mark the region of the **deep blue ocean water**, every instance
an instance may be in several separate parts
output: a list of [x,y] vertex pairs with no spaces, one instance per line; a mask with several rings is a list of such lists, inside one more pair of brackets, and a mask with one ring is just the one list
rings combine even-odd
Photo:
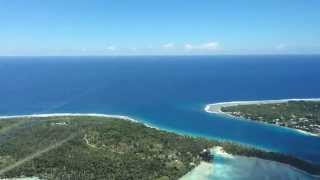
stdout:
[[294,155],[310,161],[320,163],[320,138],[301,134],[296,131],[269,125],[209,114],[203,111],[204,106],[209,103],[244,100],[282,99],[287,98],[313,98],[320,97],[320,56],[306,56],[302,55],[292,56],[206,56],[134,57],[0,57],[0,115],[9,115],[43,113],[71,112],[117,114],[128,115],[139,120],[158,127],[182,133],[234,141],[262,148]]

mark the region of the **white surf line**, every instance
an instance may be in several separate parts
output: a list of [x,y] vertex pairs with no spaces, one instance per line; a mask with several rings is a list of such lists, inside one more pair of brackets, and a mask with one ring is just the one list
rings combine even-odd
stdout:
[[[247,101],[238,101],[222,102],[210,104],[206,105],[204,109],[206,112],[214,114],[221,114],[229,116],[236,117],[228,113],[222,111],[221,108],[223,107],[227,107],[240,105],[244,105],[263,104],[284,103],[285,103],[289,101],[320,101],[320,98],[293,98],[289,99],[285,99],[271,100],[267,100]],[[319,137],[319,135],[315,134],[305,131],[298,129],[282,126],[277,125],[259,121],[259,123],[263,123],[276,126],[279,127],[286,128],[297,131],[299,133],[311,136],[315,136]]]
[[52,113],[48,114],[39,114],[21,115],[4,116],[0,116],[0,119],[4,119],[21,118],[34,118],[34,117],[38,118],[55,117],[63,117],[67,116],[76,117],[81,117],[85,116],[94,117],[98,117],[115,118],[119,119],[128,120],[134,122],[138,122],[138,121],[134,119],[127,116],[119,115],[100,114],[98,114],[100,113]]
[[45,153],[51,150],[59,147],[68,141],[74,138],[78,134],[74,133],[76,134],[71,134],[70,136],[65,139],[50,146],[32,154],[21,160],[20,160],[13,164],[7,167],[0,170],[0,175],[2,175],[7,172],[17,167],[18,167],[23,164],[37,157],[38,157],[44,153]]
[[[301,133],[301,134],[305,134],[306,135],[319,137],[319,135],[311,133],[312,132],[308,132],[300,129],[293,129],[295,130]],[[294,128],[289,128],[292,129]],[[286,128],[288,128],[287,126]]]
[[158,130],[160,130],[161,129],[157,127],[150,124],[146,122],[142,122],[132,118],[128,116],[120,115],[105,114],[95,113],[50,113],[46,114],[38,114],[20,115],[14,115],[4,116],[0,116],[0,120],[3,119],[23,118],[37,118],[56,117],[69,117],[67,116],[74,117],[86,117],[84,116],[93,117],[98,117],[113,118],[118,119],[125,120],[137,123],[140,123],[146,126],[147,127],[152,128]]
[[223,107],[227,107],[239,105],[245,105],[260,104],[264,104],[281,103],[285,103],[289,101],[320,101],[320,98],[294,98],[290,99],[286,99],[270,100],[245,101],[235,101],[223,102],[208,104],[204,109],[206,112],[211,113],[225,113],[221,111],[222,106]]

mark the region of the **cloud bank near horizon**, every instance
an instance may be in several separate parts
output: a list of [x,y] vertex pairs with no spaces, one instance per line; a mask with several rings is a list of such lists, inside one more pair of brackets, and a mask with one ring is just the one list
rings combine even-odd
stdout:
[[139,47],[130,46],[128,47],[121,46],[114,44],[110,44],[104,47],[100,48],[92,47],[70,48],[29,48],[0,48],[0,56],[11,56],[46,55],[54,55],[52,56],[59,55],[109,55],[113,56],[122,55],[204,55],[227,54],[320,54],[320,46],[305,46],[291,45],[284,43],[280,43],[276,44],[272,47],[249,49],[238,49],[230,48],[223,46],[220,42],[216,41],[209,41],[201,43],[181,43],[169,42],[158,45],[149,44],[145,46]]

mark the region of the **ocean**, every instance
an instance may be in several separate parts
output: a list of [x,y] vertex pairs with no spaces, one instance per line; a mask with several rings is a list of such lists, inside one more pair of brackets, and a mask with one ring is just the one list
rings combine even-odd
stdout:
[[316,163],[320,163],[320,138],[303,134],[290,129],[228,117],[221,116],[207,113],[203,110],[206,104],[229,101],[278,99],[297,98],[320,98],[320,56],[314,55],[253,55],[233,56],[164,56],[98,57],[0,57],[0,116],[28,114],[53,113],[96,113],[126,115],[148,124],[178,133],[232,141],[256,147],[288,154]]

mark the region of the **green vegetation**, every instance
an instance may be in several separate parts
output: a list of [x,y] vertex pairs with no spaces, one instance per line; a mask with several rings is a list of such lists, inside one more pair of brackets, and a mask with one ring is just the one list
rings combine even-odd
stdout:
[[304,161],[295,157],[286,155],[280,153],[272,152],[268,152],[261,150],[258,149],[245,147],[240,145],[236,145],[232,143],[223,143],[223,147],[225,151],[229,153],[234,155],[238,155],[250,157],[257,157],[263,159],[275,161],[287,164],[289,164],[294,167],[304,170],[312,174],[320,174],[320,165],[318,164],[313,164],[309,162]]
[[293,128],[298,129],[309,132],[315,134],[320,134],[320,101],[289,101],[286,103],[258,104],[246,105],[241,105],[226,107],[221,108],[221,110],[235,116],[242,117],[249,119],[278,125]]
[[0,178],[25,177],[38,177],[42,179],[139,179],[177,179],[185,174],[200,163],[201,159],[199,155],[203,149],[210,148],[218,145],[223,147],[228,153],[240,155],[252,156],[279,161],[293,165],[299,168],[315,174],[320,174],[320,167],[292,157],[280,154],[267,152],[225,142],[221,142],[210,140],[179,135],[147,127],[145,125],[128,121],[111,118],[95,117],[84,117],[58,117],[36,118],[24,118],[0,120]]

